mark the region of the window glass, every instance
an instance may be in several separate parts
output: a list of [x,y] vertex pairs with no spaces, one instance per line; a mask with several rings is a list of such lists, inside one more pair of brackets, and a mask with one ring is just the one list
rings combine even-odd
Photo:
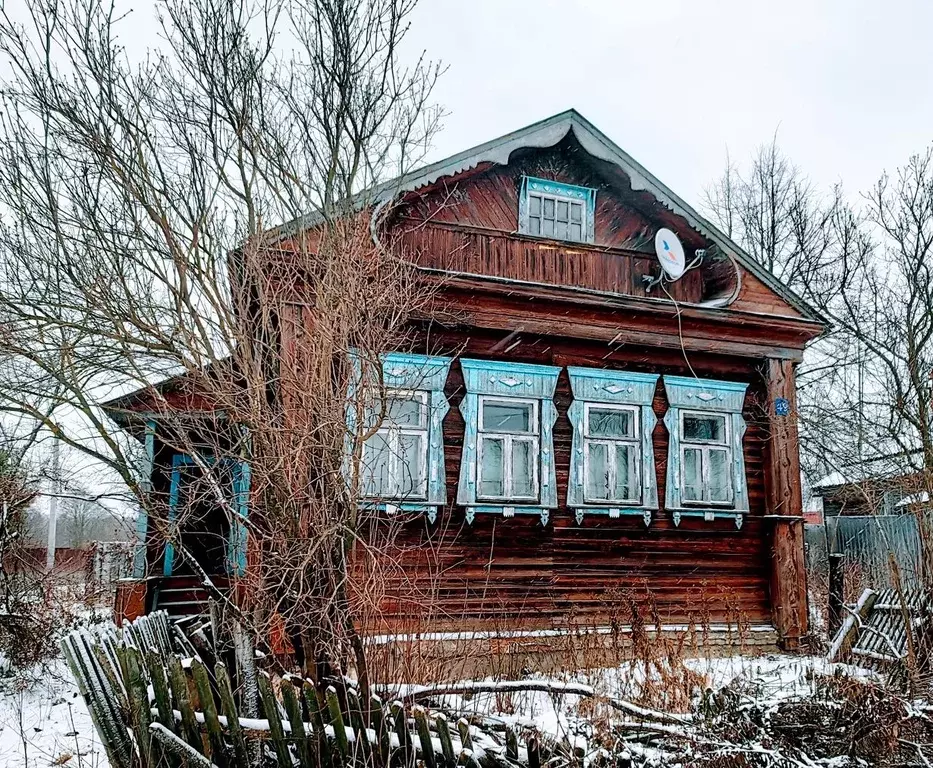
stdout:
[[702,461],[701,463],[702,450],[698,449],[686,448],[683,453],[683,499],[686,501],[703,501]]
[[612,409],[589,407],[588,412],[588,435],[596,437],[635,438],[635,430],[634,411],[626,409]]
[[609,460],[608,456],[609,450],[608,444],[591,442],[587,447],[586,499],[593,501],[603,501],[609,499],[610,483]]
[[637,409],[632,407],[615,407],[604,405],[587,404],[585,412],[584,441],[585,485],[584,490],[584,501],[591,504],[614,503],[638,504],[641,500],[641,493],[636,462],[640,461],[641,449],[637,439]]
[[381,400],[365,410],[366,429],[378,429],[364,443],[361,461],[361,487],[364,496],[374,498],[424,497],[426,493],[428,419],[427,394],[423,392],[394,392],[385,398],[385,411],[383,416]]
[[505,480],[504,467],[503,440],[498,438],[483,438],[481,442],[481,455],[479,485],[479,495],[486,497],[499,498],[505,496],[504,478]]
[[535,459],[533,453],[534,445],[531,440],[512,440],[512,460],[511,464],[512,478],[512,496],[519,497],[529,497],[535,495],[533,463]]
[[635,479],[636,475],[634,462],[636,453],[634,445],[619,443],[615,445],[615,472],[613,498],[618,499],[631,499],[636,497],[635,488]]
[[479,448],[478,497],[499,500],[517,499],[526,501],[538,497],[537,465],[538,461],[538,428],[536,407],[534,402],[489,397],[480,399]]
[[533,405],[529,403],[511,403],[506,401],[484,400],[482,408],[482,429],[488,431],[526,433],[534,431],[533,426]]
[[527,219],[524,229],[531,234],[581,242],[585,240],[584,202],[571,198],[534,193],[529,193],[527,197],[528,204]]
[[388,399],[387,412],[387,417],[390,423],[399,426],[424,426],[425,412],[423,401],[420,397],[393,397]]
[[728,455],[726,451],[722,450],[710,449],[707,454],[709,463],[709,500],[715,502],[728,502],[730,498],[731,482],[728,469]]
[[424,397],[416,392],[408,395],[398,395],[394,394],[386,397],[384,415],[382,409],[382,400],[378,398],[374,404],[366,406],[365,419],[365,424],[368,429],[377,425],[381,427],[396,426],[405,426],[424,427],[426,423],[426,413]]
[[696,441],[726,443],[726,426],[725,417],[721,415],[704,415],[686,413],[683,418],[683,430],[682,439],[689,442]]
[[425,449],[426,445],[424,436],[418,433],[412,434],[402,433],[399,437],[401,456],[400,468],[401,472],[401,492],[403,496],[419,492],[423,484],[425,464]]
[[687,413],[683,413],[681,442],[683,446],[683,501],[728,504],[732,499],[732,478],[730,468],[730,451],[727,447],[727,416],[720,414]]
[[364,492],[367,496],[377,496],[392,495],[393,491],[390,486],[390,471],[389,467],[391,450],[387,433],[379,432],[368,439],[363,447],[361,472],[362,476]]

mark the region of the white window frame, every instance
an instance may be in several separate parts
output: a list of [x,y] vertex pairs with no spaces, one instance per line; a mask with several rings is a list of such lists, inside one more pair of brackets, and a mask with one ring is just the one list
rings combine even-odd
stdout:
[[[683,505],[702,506],[733,507],[735,503],[735,482],[732,470],[731,418],[727,413],[681,409],[679,416],[680,442],[681,498]],[[689,416],[707,419],[721,419],[724,425],[724,434],[723,441],[703,440],[686,440],[683,421]],[[726,463],[728,499],[721,501],[710,500],[709,455],[712,450],[725,453]],[[702,499],[687,499],[686,494],[687,484],[685,454],[687,450],[700,450],[701,466]]]
[[[584,445],[583,498],[585,505],[606,505],[615,504],[640,505],[642,496],[641,479],[642,445],[641,447],[640,426],[641,406],[609,403],[585,402],[584,408],[583,441]],[[618,445],[626,445],[634,449],[634,478],[629,485],[637,494],[629,498],[616,498],[611,496],[605,499],[595,499],[588,496],[589,463],[590,446],[594,444],[606,445],[608,449],[608,465],[610,473],[609,490],[616,488],[616,453]],[[613,410],[630,412],[635,434],[630,438],[606,437],[601,436],[595,437],[590,436],[590,412],[593,408],[600,410]]]
[[[588,206],[587,201],[574,196],[528,190],[526,194],[526,207],[527,205],[525,228],[531,236],[578,243],[587,243],[588,227]],[[556,215],[558,202],[568,202],[567,234],[563,237],[559,236],[556,232],[549,234],[544,233],[544,203],[545,199],[554,201],[555,207],[555,214],[554,219],[555,231],[558,222]],[[581,209],[580,228],[581,232],[579,239],[571,238],[570,233],[570,226],[573,221],[571,215],[571,209],[574,204],[580,205]],[[539,216],[533,217],[531,213],[531,197],[537,197],[541,199],[541,210]],[[531,232],[531,218],[536,218],[540,220],[540,231],[536,233]]]
[[[477,427],[476,500],[501,502],[522,501],[537,501],[540,495],[539,477],[540,447],[539,401],[535,399],[516,398],[494,395],[482,395],[478,397]],[[508,405],[531,405],[531,422],[532,432],[510,432],[485,428],[484,419],[484,407],[486,403],[500,403]],[[501,439],[503,442],[503,486],[504,494],[500,496],[482,495],[481,490],[483,447],[486,438]],[[534,491],[532,495],[523,496],[512,493],[513,486],[512,465],[512,445],[515,440],[532,443],[532,473],[531,484]]]
[[[406,499],[425,500],[427,496],[428,474],[428,446],[430,427],[429,392],[424,390],[410,390],[390,389],[385,392],[385,399],[410,399],[420,401],[421,422],[423,427],[400,426],[392,424],[381,426],[371,438],[380,435],[384,436],[389,452],[389,479],[396,493],[390,494],[362,494],[367,499]],[[421,482],[419,487],[406,494],[402,494],[403,480],[402,472],[404,464],[402,460],[401,439],[402,435],[421,436],[421,454],[420,458]],[[368,441],[364,441],[360,459],[364,477],[368,467],[366,460],[366,448]]]

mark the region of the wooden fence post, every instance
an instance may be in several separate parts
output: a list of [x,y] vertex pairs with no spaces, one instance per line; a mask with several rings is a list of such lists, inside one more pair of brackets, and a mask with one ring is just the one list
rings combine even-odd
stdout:
[[840,553],[828,553],[828,636],[834,637],[842,623],[843,617],[844,587],[844,555]]

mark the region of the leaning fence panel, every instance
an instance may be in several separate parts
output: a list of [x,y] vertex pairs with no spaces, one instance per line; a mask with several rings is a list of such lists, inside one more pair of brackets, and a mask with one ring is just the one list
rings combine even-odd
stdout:
[[[214,643],[202,627],[194,627],[190,637],[161,611],[119,628],[111,625],[94,630],[77,630],[64,637],[63,649],[114,768],[265,768],[272,765],[281,768],[382,768],[419,765],[442,768],[470,765],[482,768],[524,768],[555,756],[562,746],[538,733],[527,734],[528,745],[520,757],[515,734],[494,732],[481,725],[426,710],[426,700],[402,702],[373,696],[364,700],[346,679],[322,691],[310,681],[272,670],[249,671],[253,681],[238,678],[231,670],[236,668],[217,651],[226,644]],[[250,707],[246,691],[258,687],[262,708],[260,717],[243,717],[243,706]]]

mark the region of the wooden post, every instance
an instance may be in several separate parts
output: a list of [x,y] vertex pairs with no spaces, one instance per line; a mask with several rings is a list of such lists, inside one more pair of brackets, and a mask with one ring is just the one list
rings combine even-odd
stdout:
[[830,637],[834,636],[841,625],[843,618],[844,586],[844,555],[840,553],[828,553],[828,633]]
[[771,580],[771,599],[773,622],[783,649],[796,650],[807,633],[807,593],[804,548],[802,502],[794,367],[790,360],[768,359],[765,373],[767,382],[769,437],[766,465],[767,513],[773,522]]

